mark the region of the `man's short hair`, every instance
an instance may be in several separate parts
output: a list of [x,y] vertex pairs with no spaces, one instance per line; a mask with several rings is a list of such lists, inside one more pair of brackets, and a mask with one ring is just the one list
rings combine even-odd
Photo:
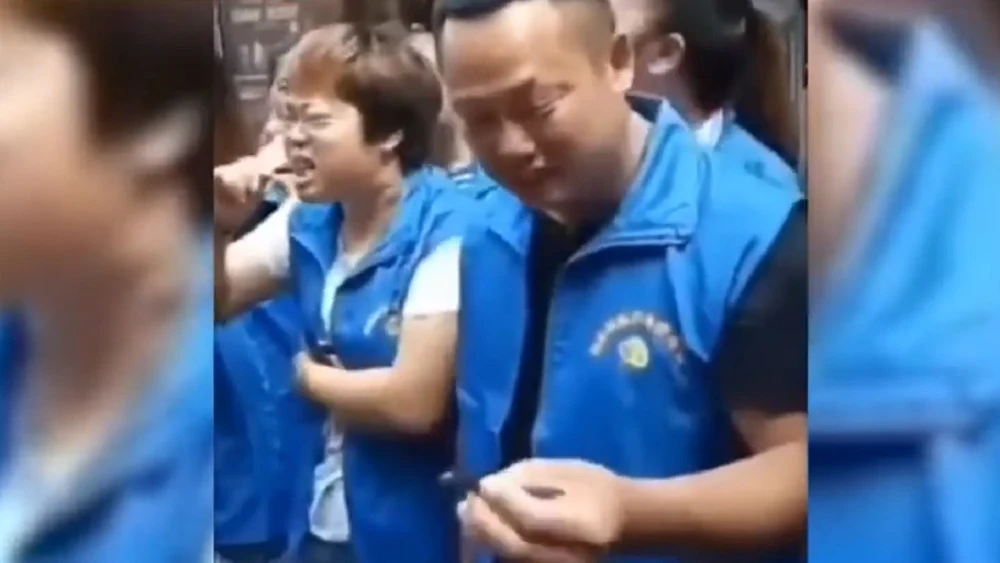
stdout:
[[396,153],[405,172],[425,165],[432,149],[435,127],[442,104],[442,90],[435,71],[425,59],[410,46],[405,27],[397,22],[390,22],[371,27],[357,24],[341,23],[325,26],[309,32],[286,56],[284,62],[289,92],[301,95],[333,96],[356,107],[362,116],[365,142],[379,142],[399,131],[403,136]]
[[[433,19],[433,30],[437,36],[445,22],[450,19],[459,20],[473,20],[491,15],[514,3],[527,0],[437,0],[434,8]],[[609,0],[544,0],[555,3],[567,3],[571,2],[588,3],[598,9],[601,16],[607,20],[612,30],[614,29],[614,16]]]

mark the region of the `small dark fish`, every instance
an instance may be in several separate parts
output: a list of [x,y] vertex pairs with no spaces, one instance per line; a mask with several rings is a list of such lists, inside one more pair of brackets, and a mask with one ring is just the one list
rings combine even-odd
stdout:
[[[441,485],[453,489],[462,496],[469,494],[476,494],[479,490],[479,480],[459,470],[452,470],[444,473],[440,476],[438,480]],[[525,492],[534,497],[541,500],[550,500],[565,496],[565,491],[560,488],[528,485],[524,487]]]
[[451,489],[463,497],[468,494],[474,494],[479,492],[479,480],[459,470],[446,471],[446,472],[439,476],[438,481],[440,485]]
[[335,356],[335,351],[331,344],[321,344],[321,345],[314,347],[308,349],[308,353],[311,360],[319,364],[331,367],[337,367],[331,358]]

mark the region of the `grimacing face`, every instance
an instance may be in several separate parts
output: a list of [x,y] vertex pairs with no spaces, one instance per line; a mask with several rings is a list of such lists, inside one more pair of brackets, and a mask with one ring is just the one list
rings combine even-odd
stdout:
[[572,17],[563,10],[584,9],[568,3],[561,5],[540,0],[516,2],[491,15],[473,20],[447,20],[439,37],[441,74],[454,110],[465,123],[467,139],[472,149],[492,176],[528,205],[556,216],[585,204],[593,194],[586,188],[603,176],[608,161],[616,156],[625,124],[604,111],[620,103],[631,77],[631,65],[616,65],[610,52],[604,62],[582,46],[579,15]]
[[369,145],[364,141],[362,116],[355,106],[333,97],[291,92],[284,98],[279,116],[285,127],[285,142],[289,163],[300,183],[297,191],[300,198],[308,202],[336,201],[352,195],[351,190],[370,185],[379,164],[377,148]]

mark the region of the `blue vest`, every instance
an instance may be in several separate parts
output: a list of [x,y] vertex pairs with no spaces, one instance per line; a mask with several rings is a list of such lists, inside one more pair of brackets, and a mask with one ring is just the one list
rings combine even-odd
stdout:
[[12,441],[13,417],[12,403],[2,400],[14,396],[20,392],[21,380],[19,376],[20,368],[24,363],[28,348],[25,330],[20,318],[16,314],[6,313],[0,317],[0,460],[5,459],[11,454],[9,450]]
[[283,296],[258,306],[236,319],[215,329],[215,541],[218,547],[263,543],[284,545],[288,531],[293,480],[287,476],[296,469],[296,456],[302,432],[320,433],[319,423],[311,424],[301,414],[303,407],[293,385],[294,375],[293,358],[302,348],[299,307],[291,297]]
[[483,169],[480,163],[476,162],[469,166],[458,170],[449,171],[448,174],[459,190],[477,200],[482,201],[488,199],[493,193],[499,189],[497,184]]
[[[742,166],[747,173],[771,183],[792,189],[801,191],[799,177],[796,171],[774,151],[737,123],[733,110],[724,110],[724,122],[722,132],[717,144],[712,152],[716,157],[728,162],[730,166]],[[658,102],[659,98],[645,94],[632,96],[633,105],[650,106]]]
[[[136,408],[114,447],[104,452],[83,476],[70,501],[29,536],[18,563],[89,563],[98,561],[110,563],[171,563],[203,560],[209,547],[212,504],[212,417],[211,340],[213,320],[212,290],[201,282],[176,334],[176,342],[168,362]],[[18,345],[0,345],[0,377],[10,383],[20,379],[27,342],[22,336],[14,337]],[[8,438],[17,395],[1,395],[0,412],[6,422],[1,425]],[[195,276],[207,281],[210,270],[210,246],[206,244]],[[9,467],[10,450],[0,451],[0,471]]]
[[714,152],[721,158],[740,164],[752,175],[791,189],[800,190],[800,182],[797,172],[772,150],[738,124],[732,117],[731,113],[727,112],[723,131]]
[[1000,110],[985,85],[941,28],[918,27],[898,76],[897,93],[888,112],[865,202],[825,293],[813,309],[810,354],[810,464],[809,559],[810,563],[983,563],[1000,561],[1000,263],[998,215],[1000,208]]
[[[759,260],[767,251],[799,196],[746,174],[741,168],[711,160],[697,144],[681,117],[668,104],[655,104],[647,116],[653,122],[645,158],[633,187],[610,224],[571,258],[558,276],[549,312],[541,399],[532,437],[534,456],[550,458],[580,458],[632,477],[666,478],[704,470],[731,460],[729,418],[705,369],[716,346],[728,310],[732,309]],[[508,417],[520,363],[528,303],[525,288],[525,267],[532,220],[522,204],[510,196],[494,201],[487,223],[470,229],[463,252],[458,369],[459,449],[462,468],[479,477],[501,469],[501,431]],[[614,562],[673,562],[669,557],[635,558],[615,557]]]
[[[320,303],[326,276],[336,259],[337,238],[343,212],[339,205],[301,205],[293,214],[291,221],[291,260],[294,284],[305,320],[307,345],[313,348],[330,347],[349,371],[391,366],[395,358],[402,305],[417,264],[443,241],[462,235],[472,200],[460,194],[440,171],[428,169],[410,175],[398,215],[382,243],[357,266],[339,288],[331,316],[332,333],[326,330],[320,316]],[[344,437],[344,464],[345,486],[351,530],[351,542],[360,563],[445,563],[457,561],[459,541],[453,498],[437,484],[437,477],[453,463],[452,439],[441,436],[422,439],[347,430]],[[318,443],[313,465],[319,462],[322,448]]]

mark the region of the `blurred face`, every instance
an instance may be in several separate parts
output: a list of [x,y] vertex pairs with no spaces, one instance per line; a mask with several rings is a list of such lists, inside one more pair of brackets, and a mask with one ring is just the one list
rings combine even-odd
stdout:
[[96,150],[88,140],[85,83],[85,70],[72,49],[58,38],[30,28],[18,21],[0,14],[0,189],[0,301],[18,297],[23,290],[60,273],[59,268],[71,269],[99,254],[123,217],[127,217],[137,193],[129,189],[123,171],[106,152]]
[[301,94],[291,91],[284,101],[279,117],[285,125],[285,144],[290,166],[300,181],[297,191],[300,198],[307,202],[336,201],[356,196],[359,191],[370,187],[383,162],[379,147],[370,145],[364,141],[362,116],[355,106],[333,97]]
[[865,166],[876,153],[877,126],[888,93],[885,87],[842,46],[831,33],[825,10],[829,3],[825,0],[815,0],[810,3],[808,14],[809,69],[811,82],[823,86],[810,89],[807,118],[810,176],[809,194],[815,211],[809,219],[810,237],[810,267],[820,271],[829,263],[849,226],[863,193]]
[[653,35],[650,28],[657,6],[651,4],[651,0],[611,0],[610,4],[615,14],[617,31],[631,38],[635,52],[635,79],[632,87],[635,93],[670,98],[677,96],[683,87],[683,82],[678,72],[683,59],[685,43],[682,37],[677,34],[661,37]]
[[616,29],[619,33],[632,37],[646,31],[648,24],[648,16],[650,8],[648,4],[649,0],[611,0],[610,3],[615,15]]
[[600,60],[585,48],[588,39],[582,39],[579,17],[571,17],[562,10],[581,9],[581,5],[558,5],[543,1],[517,2],[485,18],[470,21],[450,20],[445,24],[440,39],[442,77],[456,113],[463,119],[470,147],[489,172],[528,205],[557,216],[596,197],[619,156],[628,128],[628,111],[621,111],[623,96],[631,79],[631,52],[621,42]]

